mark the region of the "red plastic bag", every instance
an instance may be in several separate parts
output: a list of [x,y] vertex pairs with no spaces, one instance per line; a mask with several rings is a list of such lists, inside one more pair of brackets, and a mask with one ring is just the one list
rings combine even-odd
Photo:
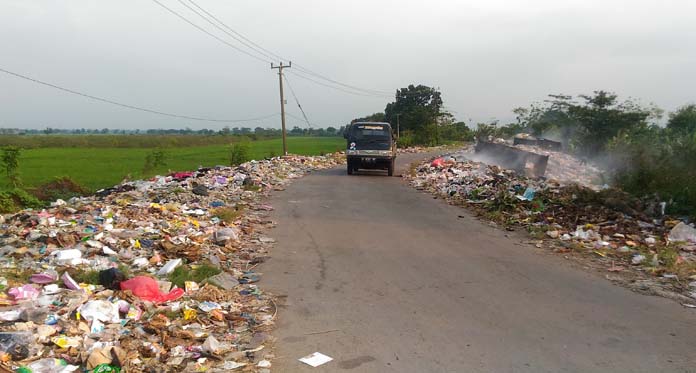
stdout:
[[181,288],[174,289],[168,293],[161,293],[157,281],[151,277],[143,276],[136,276],[129,280],[121,282],[120,286],[122,290],[129,290],[136,296],[144,300],[159,303],[176,300],[185,294],[185,290]]
[[444,161],[443,158],[439,157],[441,158],[437,158],[431,162],[431,167],[437,167],[439,168],[443,166],[444,165]]

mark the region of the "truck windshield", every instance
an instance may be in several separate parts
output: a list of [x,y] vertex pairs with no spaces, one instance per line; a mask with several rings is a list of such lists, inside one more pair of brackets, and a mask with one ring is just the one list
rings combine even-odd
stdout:
[[351,138],[355,140],[377,140],[388,141],[390,137],[389,129],[385,126],[375,125],[358,125],[353,128],[351,132]]

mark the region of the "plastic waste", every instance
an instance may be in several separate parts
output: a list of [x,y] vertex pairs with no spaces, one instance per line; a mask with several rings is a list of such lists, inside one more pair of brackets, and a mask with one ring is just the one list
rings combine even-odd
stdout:
[[26,284],[20,287],[11,288],[7,293],[14,298],[15,301],[26,300],[34,300],[39,296],[40,292],[38,289],[31,285]]
[[120,289],[120,282],[125,281],[125,275],[121,271],[116,268],[109,268],[111,269],[104,270],[99,272],[99,281],[101,285],[108,289],[116,290]]
[[689,242],[696,243],[696,228],[692,227],[688,225],[683,222],[679,222],[669,233],[668,239],[673,242]]
[[65,272],[61,277],[66,287],[67,288],[71,290],[81,290],[78,283],[67,273],[69,272]]
[[220,353],[221,348],[221,344],[220,343],[215,337],[211,336],[209,336],[205,341],[202,346],[202,350],[205,352],[212,354],[216,354]]
[[38,284],[48,284],[57,281],[58,277],[58,273],[54,271],[48,271],[40,273],[31,275],[30,280],[30,282]]
[[13,360],[21,360],[26,359],[29,355],[29,345],[34,342],[34,335],[30,332],[0,332],[0,355],[5,356],[9,356]]
[[636,254],[638,255],[633,256],[631,260],[632,264],[636,265],[641,264],[644,260],[645,262],[646,258],[645,256],[641,254]]
[[120,322],[119,311],[118,304],[110,302],[106,300],[93,300],[84,304],[79,308],[80,316],[89,321],[97,320],[103,322],[107,322],[116,323]]
[[527,187],[523,195],[524,198],[529,201],[533,200],[535,195],[535,189],[532,187]]
[[159,286],[156,280],[150,277],[144,276],[137,276],[129,280],[121,282],[120,285],[122,290],[129,290],[136,296],[144,300],[159,303],[175,300],[184,295],[185,290],[177,287],[168,293],[160,293]]
[[159,270],[157,274],[160,276],[164,276],[172,273],[176,268],[182,264],[182,259],[180,258],[176,258],[178,259],[173,259],[169,261]]
[[68,249],[64,250],[60,250],[53,252],[53,254],[58,262],[65,264],[70,264],[74,265],[78,264],[82,262],[82,252],[78,249]]
[[443,158],[439,157],[440,158],[437,158],[431,162],[431,167],[435,167],[438,168],[443,167],[444,163],[444,162]]
[[100,364],[95,367],[92,371],[92,373],[118,373],[122,370],[120,368],[112,365],[106,364]]
[[71,365],[68,365],[66,361],[62,359],[48,358],[44,358],[31,363],[26,366],[24,372],[41,373],[64,373],[76,371],[79,367]]
[[215,232],[215,237],[214,235],[215,242],[219,244],[223,244],[230,240],[234,241],[238,241],[238,234],[235,229],[230,227],[219,229],[219,230]]

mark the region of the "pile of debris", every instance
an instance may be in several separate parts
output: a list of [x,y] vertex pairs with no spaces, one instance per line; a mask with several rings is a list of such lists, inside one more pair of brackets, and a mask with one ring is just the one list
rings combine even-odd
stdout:
[[607,185],[607,178],[603,170],[585,159],[579,159],[561,151],[548,150],[539,146],[517,145],[514,147],[530,152],[542,155],[548,156],[548,162],[545,176],[549,179],[556,180],[563,183],[575,183],[597,190]]
[[[638,200],[619,190],[608,188],[596,190],[580,185],[542,178],[528,178],[512,170],[467,159],[471,154],[469,150],[438,158],[421,164],[409,178],[410,183],[417,188],[445,198],[451,203],[469,207],[481,215],[510,229],[523,226],[538,239],[537,246],[541,247],[545,238],[558,252],[582,254],[611,272],[625,271],[642,274],[645,278],[658,279],[659,285],[681,295],[676,298],[692,306],[696,301],[696,229],[682,221],[664,215],[664,205],[657,201]],[[647,287],[642,281],[640,287]]]
[[265,260],[273,240],[260,232],[274,224],[266,217],[272,208],[261,201],[272,190],[282,190],[288,182],[311,171],[335,166],[346,161],[341,153],[319,157],[293,156],[245,163],[237,167],[214,167],[126,183],[97,192],[96,196],[56,202],[42,211],[27,210],[0,217],[0,369],[24,372],[63,372],[80,371],[103,372],[207,371],[211,372],[244,371],[269,371],[272,355],[266,346],[272,341],[268,333],[277,311],[272,299],[255,285],[261,275],[253,269]]

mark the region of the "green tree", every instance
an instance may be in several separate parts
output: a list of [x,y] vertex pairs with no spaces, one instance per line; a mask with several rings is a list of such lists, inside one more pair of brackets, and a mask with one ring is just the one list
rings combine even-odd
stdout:
[[443,103],[441,94],[437,89],[423,85],[409,85],[408,87],[399,89],[396,93],[394,102],[387,104],[385,111],[385,118],[389,123],[396,124],[398,114],[400,125],[402,131],[411,131],[418,132],[423,130],[426,126],[437,122],[440,116]]
[[360,122],[385,122],[386,118],[385,113],[379,112],[360,118],[352,119],[351,123]]
[[568,114],[578,123],[579,131],[577,138],[577,145],[580,150],[587,155],[604,154],[607,145],[615,136],[624,131],[646,127],[648,118],[651,114],[650,110],[643,108],[629,100],[620,103],[617,99],[617,95],[603,91],[595,91],[593,96],[581,95],[580,97],[585,100],[585,104],[571,104],[568,108]]
[[19,175],[19,160],[21,153],[21,148],[14,146],[7,146],[2,148],[2,159],[7,177],[13,187],[18,187],[21,183]]
[[681,135],[688,135],[696,133],[696,104],[691,104],[680,108],[675,112],[670,114],[668,123],[667,124],[667,128],[672,131]]

